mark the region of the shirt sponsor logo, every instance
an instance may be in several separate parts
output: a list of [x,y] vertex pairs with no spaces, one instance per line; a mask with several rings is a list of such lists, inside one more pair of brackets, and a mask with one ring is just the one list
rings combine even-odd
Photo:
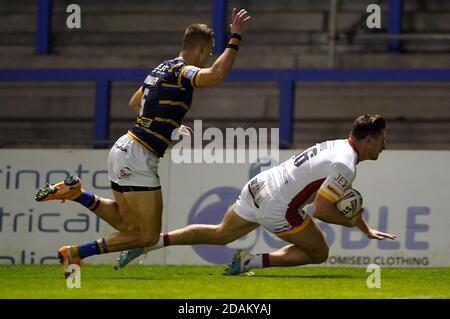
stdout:
[[155,76],[148,75],[144,82],[146,84],[150,86],[156,86],[156,85],[159,80],[159,78],[157,77],[153,77]]
[[120,169],[118,178],[121,179],[126,179],[130,178],[130,177],[132,174],[130,168],[126,167],[124,167]]
[[345,189],[349,183],[348,182],[341,174],[338,174],[338,176],[333,178],[333,183],[336,185],[341,187]]

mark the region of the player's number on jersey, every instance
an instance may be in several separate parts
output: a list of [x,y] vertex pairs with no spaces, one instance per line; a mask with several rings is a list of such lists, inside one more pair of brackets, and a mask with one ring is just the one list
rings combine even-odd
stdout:
[[294,164],[297,168],[298,167],[309,160],[311,158],[315,156],[316,156],[318,151],[316,147],[312,147],[299,154],[294,156]]
[[294,164],[297,168],[298,167],[309,160],[311,158],[317,155],[317,153],[326,149],[329,147],[327,142],[323,142],[315,146],[311,147],[303,152],[294,156]]

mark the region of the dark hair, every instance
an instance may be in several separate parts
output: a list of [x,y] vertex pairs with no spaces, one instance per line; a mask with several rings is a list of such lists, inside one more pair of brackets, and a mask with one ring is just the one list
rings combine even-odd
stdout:
[[363,139],[369,135],[373,136],[381,134],[384,129],[386,128],[386,124],[384,118],[378,114],[372,115],[364,115],[360,116],[353,122],[353,126],[350,135],[357,139]]
[[197,23],[191,25],[186,28],[185,33],[183,38],[182,49],[190,49],[195,47],[204,45],[204,44],[208,43],[214,39],[214,34],[213,30],[206,25]]

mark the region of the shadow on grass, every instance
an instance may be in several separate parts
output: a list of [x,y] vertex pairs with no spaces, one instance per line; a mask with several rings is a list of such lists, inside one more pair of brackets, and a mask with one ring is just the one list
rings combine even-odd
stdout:
[[259,274],[257,275],[252,276],[254,277],[258,277],[279,278],[305,278],[318,279],[316,278],[323,279],[349,279],[347,278],[353,279],[358,277],[355,276],[340,274],[333,274],[313,275],[300,275],[302,274],[296,275],[287,275],[279,274],[281,275],[269,274]]
[[[237,276],[225,276],[219,275],[216,277],[231,278],[240,278],[244,277],[261,278],[289,278],[322,279],[352,279],[359,278],[356,276],[349,275],[343,274],[334,274],[312,275],[306,275],[298,274],[300,275],[284,274],[256,274],[252,276],[248,276],[244,274]],[[177,280],[184,279],[189,280],[198,277],[198,275],[194,276],[185,275],[187,276],[179,275],[175,276],[155,277],[148,277],[128,275],[122,276],[106,276],[101,279],[114,280],[150,280],[154,281],[165,280],[163,281],[172,280]]]

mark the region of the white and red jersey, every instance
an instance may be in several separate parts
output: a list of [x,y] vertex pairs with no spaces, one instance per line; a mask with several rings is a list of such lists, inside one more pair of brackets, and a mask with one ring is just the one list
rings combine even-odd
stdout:
[[241,217],[250,221],[261,224],[268,230],[282,237],[302,230],[311,220],[302,209],[317,192],[334,204],[339,200],[346,189],[350,187],[356,175],[356,164],[359,157],[348,140],[332,140],[315,145],[277,166],[258,174],[245,185],[234,207],[234,211]]
[[358,156],[356,152],[350,144],[349,140],[333,140],[319,143],[296,155],[279,165],[261,173],[256,178],[260,181],[264,180],[263,194],[275,199],[280,200],[290,208],[298,209],[308,203],[313,194],[317,192],[334,204],[351,184],[356,176],[356,165]]

